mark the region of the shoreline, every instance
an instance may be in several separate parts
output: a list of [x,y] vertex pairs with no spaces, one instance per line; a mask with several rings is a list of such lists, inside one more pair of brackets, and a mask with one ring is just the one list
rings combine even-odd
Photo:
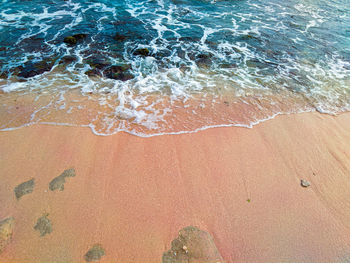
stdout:
[[339,112],[335,114],[331,113],[321,112],[315,109],[308,111],[293,112],[287,113],[276,113],[263,119],[259,120],[248,125],[242,124],[222,124],[210,126],[205,126],[198,128],[194,130],[186,131],[170,132],[150,134],[140,134],[134,133],[130,131],[121,130],[110,134],[101,134],[97,133],[91,125],[83,125],[64,123],[45,122],[35,123],[29,123],[19,127],[7,128],[1,129],[0,132],[9,132],[14,131],[25,128],[29,128],[35,126],[49,126],[81,128],[85,129],[86,128],[90,129],[91,133],[97,136],[107,137],[110,136],[114,136],[120,133],[124,133],[129,135],[138,137],[143,138],[150,138],[160,136],[167,136],[180,135],[193,134],[211,129],[224,128],[243,128],[252,129],[256,126],[265,122],[273,120],[279,116],[283,116],[303,114],[318,114],[333,117],[337,117],[345,114],[349,114],[350,111]]
[[[117,94],[107,94],[81,93],[76,89],[59,91],[50,89],[46,92],[32,92],[27,94],[15,93],[7,93],[1,97],[2,105],[0,109],[0,115],[3,115],[3,119],[0,123],[1,131],[13,130],[23,127],[46,124],[53,125],[76,127],[89,127],[95,135],[107,136],[116,134],[120,132],[126,132],[132,135],[143,137],[151,137],[155,136],[193,133],[211,128],[232,127],[245,127],[250,128],[258,124],[274,118],[280,115],[297,114],[317,111],[316,107],[308,102],[296,97],[280,96],[282,94],[267,95],[263,98],[247,97],[236,97],[227,93],[203,95],[193,94],[193,96],[182,101],[180,97],[175,100],[168,96],[146,95],[147,105],[132,106],[134,100],[123,102],[123,106],[119,107]],[[339,108],[339,114],[343,113],[344,108]]]
[[[196,226],[212,235],[217,248],[226,262],[347,262],[350,258],[350,198],[347,193],[350,188],[350,112],[335,117],[318,113],[302,113],[279,116],[248,129],[237,127],[218,128],[178,135],[166,135],[143,138],[122,132],[109,136],[96,136],[87,128],[44,125],[36,125],[15,130],[0,132],[0,172],[3,182],[0,186],[0,199],[4,205],[0,218],[14,217],[16,221],[12,240],[0,256],[1,262],[84,262],[83,256],[90,247],[97,243],[102,245],[106,252],[99,262],[161,262],[162,254],[170,248],[170,244],[181,228],[192,225]],[[48,186],[53,179],[69,168],[75,168],[76,177],[66,178],[63,191],[51,191]],[[13,190],[17,185],[33,178],[36,180],[33,192],[16,201]],[[42,237],[33,228],[37,219],[46,214],[52,223],[52,232]],[[305,189],[299,184],[302,179],[310,182],[311,186]]]

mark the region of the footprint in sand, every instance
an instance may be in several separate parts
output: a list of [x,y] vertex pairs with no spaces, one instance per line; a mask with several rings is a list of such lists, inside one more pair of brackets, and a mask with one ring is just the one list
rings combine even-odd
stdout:
[[85,261],[88,262],[97,261],[101,259],[101,257],[105,255],[105,251],[100,244],[95,244],[84,256]]
[[71,168],[66,170],[59,176],[53,179],[49,184],[49,188],[52,192],[53,191],[57,190],[62,191],[64,190],[65,179],[69,177],[75,177],[75,169]]
[[225,262],[217,249],[212,237],[210,234],[195,227],[189,226],[179,231],[179,236],[172,241],[170,250],[166,251],[163,255],[162,259],[162,263],[181,263],[190,262],[213,263],[221,263]]
[[18,200],[23,196],[25,195],[33,192],[35,184],[35,180],[34,179],[30,179],[32,180],[27,181],[16,186],[14,190],[17,201]]
[[2,253],[4,249],[11,241],[14,227],[15,223],[15,219],[12,217],[8,218],[7,218],[1,221],[0,222],[0,254]]
[[40,232],[40,235],[41,237],[47,235],[45,234],[50,234],[52,231],[52,226],[51,222],[48,218],[48,215],[50,214],[45,214],[44,216],[40,217],[37,221],[36,225],[34,227],[35,230]]

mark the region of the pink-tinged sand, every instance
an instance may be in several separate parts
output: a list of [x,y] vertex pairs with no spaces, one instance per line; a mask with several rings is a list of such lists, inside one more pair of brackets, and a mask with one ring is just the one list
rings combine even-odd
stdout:
[[[12,240],[0,256],[0,262],[84,262],[84,254],[95,244],[101,244],[106,253],[99,262],[161,262],[162,254],[170,248],[170,244],[182,227],[193,225],[211,234],[223,258],[228,262],[350,262],[350,113],[335,117],[313,113],[280,116],[251,129],[233,127],[229,128],[214,128],[192,134],[162,136],[142,138],[122,133],[106,137],[96,136],[87,128],[81,128],[39,125],[8,132],[0,132],[0,220],[7,217],[14,217],[16,221]],[[49,182],[68,168],[75,168],[76,176],[67,179],[63,191],[49,191]],[[53,232],[42,237],[33,228],[38,218],[47,213],[52,223]],[[32,178],[36,178],[34,192],[16,200],[13,190],[17,185]],[[312,185],[307,188],[300,187],[300,179],[308,180]]]

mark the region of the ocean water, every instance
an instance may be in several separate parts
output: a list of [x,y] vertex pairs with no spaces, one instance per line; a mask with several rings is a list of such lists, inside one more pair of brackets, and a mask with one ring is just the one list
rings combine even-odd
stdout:
[[[312,111],[330,114],[336,114],[350,110],[350,0],[344,0],[153,0],[66,0],[50,0],[46,1],[30,0],[0,0],[0,130],[8,130],[39,123],[90,127],[97,135],[108,135],[123,131],[142,136],[175,133],[192,132],[210,127],[225,126],[238,126],[249,127],[278,115]],[[75,44],[65,44],[65,37],[84,34]],[[119,71],[110,73],[113,67]]]

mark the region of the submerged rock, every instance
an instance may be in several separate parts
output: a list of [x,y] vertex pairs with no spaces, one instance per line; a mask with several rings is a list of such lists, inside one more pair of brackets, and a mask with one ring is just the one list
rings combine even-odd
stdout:
[[210,54],[200,54],[196,56],[196,63],[199,67],[204,68],[209,68],[211,66],[212,62],[212,55]]
[[186,263],[190,262],[213,263],[223,263],[224,261],[219,252],[210,234],[195,227],[189,226],[179,231],[179,236],[171,242],[171,249],[164,253],[162,259],[162,263]]
[[78,43],[81,40],[85,39],[87,36],[87,34],[76,34],[74,35],[65,37],[63,41],[65,43],[70,45],[74,45]]
[[222,64],[220,64],[219,67],[223,69],[228,69],[237,68],[237,65],[236,64],[224,63]]
[[0,73],[0,79],[7,79],[8,77],[8,73],[4,71],[3,71],[1,72]]
[[48,215],[50,214],[45,214],[44,216],[40,217],[37,221],[36,225],[34,227],[35,230],[40,232],[40,235],[41,237],[47,235],[45,234],[50,234],[52,231],[52,226],[51,222],[48,218]]
[[128,38],[124,35],[122,35],[118,33],[116,33],[116,34],[113,38],[114,40],[119,41],[123,41],[127,39]]
[[250,68],[264,69],[268,67],[268,65],[264,63],[257,59],[251,59],[246,61],[246,66]]
[[84,256],[84,258],[86,262],[97,261],[101,259],[101,257],[105,255],[105,251],[100,244],[95,244]]
[[102,55],[98,54],[93,54],[95,55],[92,55],[88,58],[87,58],[85,62],[90,65],[90,67],[94,69],[95,68],[100,70],[104,69],[109,66],[111,65],[111,64],[108,58],[107,58]]
[[52,191],[58,190],[63,191],[64,189],[65,179],[69,177],[74,177],[76,176],[75,171],[76,170],[72,168],[66,170],[59,176],[53,179],[49,184],[49,189]]
[[69,56],[66,56],[62,57],[59,63],[60,64],[70,64],[77,61],[77,57],[68,55]]
[[149,49],[145,48],[139,48],[141,49],[136,49],[134,53],[133,54],[137,56],[149,56],[150,54],[150,53]]
[[77,39],[72,36],[69,36],[64,38],[64,43],[66,43],[72,45],[76,44],[77,43]]
[[30,180],[20,184],[19,185],[15,187],[14,192],[17,200],[18,200],[23,196],[25,195],[33,192],[35,184],[35,180],[33,179]]
[[13,231],[15,223],[15,220],[12,216],[1,221],[0,222],[0,254],[2,253],[6,246],[10,243],[12,239]]
[[19,77],[24,78],[28,78],[33,77],[37,75],[43,74],[45,72],[51,71],[51,70],[55,63],[56,59],[52,58],[48,58],[38,62],[34,62],[30,61],[27,62],[22,66],[17,67],[13,69],[11,69],[11,72]]
[[90,77],[94,77],[98,76],[101,77],[102,75],[100,71],[101,70],[95,69],[92,69],[88,70],[84,73]]
[[43,37],[32,36],[28,38],[24,38],[18,45],[18,47],[16,44],[16,49],[19,48],[24,52],[22,53],[30,53],[39,52],[42,54],[46,54],[51,51],[51,48],[50,47]]
[[113,79],[125,81],[135,78],[134,77],[131,73],[127,72],[131,69],[131,65],[127,64],[120,64],[118,65],[114,65],[106,69],[103,73],[104,76],[108,78]]

